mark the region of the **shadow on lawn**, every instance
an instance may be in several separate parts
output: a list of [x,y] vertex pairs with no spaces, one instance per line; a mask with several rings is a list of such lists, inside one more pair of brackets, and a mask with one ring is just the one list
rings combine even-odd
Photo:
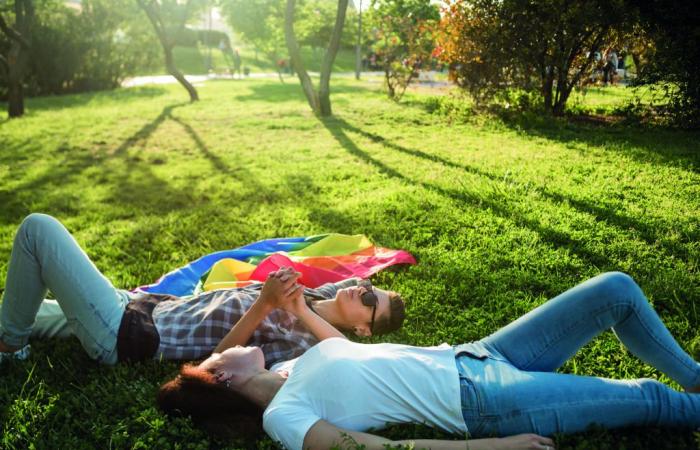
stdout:
[[[610,267],[610,261],[607,256],[584,247],[585,243],[559,231],[546,227],[534,220],[524,217],[515,210],[516,204],[506,198],[489,198],[476,193],[446,188],[412,179],[372,157],[364,151],[348,136],[348,132],[356,133],[389,149],[461,170],[496,181],[502,181],[503,177],[472,167],[453,162],[436,155],[432,155],[416,149],[410,149],[388,141],[380,135],[359,129],[340,118],[335,117],[321,121],[339,143],[350,153],[377,168],[380,172],[409,184],[418,185],[463,204],[482,209],[488,209],[499,217],[511,220],[515,224],[535,231],[545,240],[558,247],[566,248],[589,262],[601,268]],[[650,245],[656,244],[657,239],[652,228],[634,219],[587,201],[576,199],[560,193],[552,192],[542,187],[536,187],[537,192],[547,199],[555,203],[567,202],[576,209],[594,216],[598,220],[604,220],[607,224],[623,229],[632,228]],[[676,257],[687,258],[687,251],[682,245],[673,243],[661,246]]]
[[[77,94],[35,97],[26,99],[26,117],[31,117],[35,111],[45,111],[60,110],[85,105],[92,102],[99,103],[117,103],[122,105],[126,102],[136,100],[161,96],[167,92],[165,88],[156,86],[140,86],[142,87],[124,88],[120,88],[112,90],[88,92]],[[0,103],[0,108],[6,109],[6,103]],[[7,122],[7,120],[2,120],[0,124]]]
[[[132,189],[127,190],[132,194],[124,197],[125,189],[119,191],[120,197],[113,198],[127,205],[142,205],[147,212],[163,213],[171,210],[185,208],[197,204],[207,203],[209,199],[205,197],[196,197],[190,189],[176,189],[156,176],[150,168],[150,163],[144,162],[138,158],[126,158],[128,168],[120,175],[127,176],[135,170],[140,173],[138,177],[139,183],[133,183]],[[214,174],[234,175],[237,180],[246,184],[254,192],[258,195],[264,196],[268,201],[276,201],[276,196],[257,181],[256,177],[240,165],[233,169],[220,157],[211,151],[194,127],[184,120],[172,114],[174,110],[189,104],[188,102],[166,106],[157,118],[146,124],[138,131],[128,138],[114,152],[115,156],[126,153],[128,149],[138,142],[145,140],[165,121],[169,120],[181,126],[186,133],[191,139],[203,157],[210,161]]]
[[578,143],[603,148],[607,151],[613,151],[630,157],[636,161],[653,164],[662,164],[685,169],[695,173],[700,172],[700,151],[698,151],[698,140],[700,136],[698,132],[676,130],[663,127],[650,125],[635,127],[622,124],[604,124],[594,125],[574,122],[571,118],[554,119],[540,115],[530,114],[513,114],[501,114],[502,123],[507,127],[523,135],[543,138],[563,143]]
[[[597,222],[602,221],[623,231],[631,229],[635,230],[640,238],[650,245],[655,245],[659,238],[652,227],[646,223],[620,213],[614,208],[600,206],[597,202],[576,198],[572,196],[553,191],[546,187],[535,186],[531,188],[540,195],[556,204],[567,203],[572,207],[580,212],[593,216]],[[442,157],[415,149],[410,149],[386,140],[383,136],[360,129],[341,119],[336,118],[339,124],[346,130],[359,134],[372,141],[392,150],[430,161],[435,162],[454,169],[458,169],[479,176],[487,178],[495,182],[500,182],[504,181],[504,175],[499,175],[466,165],[453,162]],[[663,244],[663,248],[676,257],[687,260],[688,252],[681,242]],[[687,242],[693,242],[700,239],[700,234],[693,234],[688,236]]]
[[[275,84],[266,83],[262,84],[252,84],[248,86],[250,93],[235,96],[233,100],[240,101],[245,101],[249,100],[271,102],[271,103],[286,102],[295,102],[302,101],[306,107],[306,99],[300,86],[295,79],[295,83]],[[357,93],[370,92],[371,90],[361,86],[350,86],[338,85],[332,87],[331,94]]]
[[[113,150],[104,148],[98,149],[73,148],[66,145],[64,149],[65,157],[43,173],[9,191],[0,191],[0,200],[4,206],[0,211],[0,223],[16,223],[30,211],[28,207],[35,198],[45,198],[75,180],[85,176],[84,172],[89,169],[99,169],[99,173],[90,175],[96,185],[109,185],[109,193],[105,201],[113,205],[121,206],[127,211],[137,210],[154,214],[163,214],[173,210],[190,207],[194,204],[205,202],[209,199],[195,197],[191,190],[175,188],[154,173],[152,166],[163,162],[147,162],[138,154],[130,154],[129,150],[137,144],[146,140],[167,120],[171,120],[183,127],[203,156],[210,161],[215,171],[229,174],[233,171],[223,160],[211,152],[191,125],[173,115],[173,111],[190,103],[179,103],[166,106],[159,115],[132,134]],[[53,204],[49,212],[64,216],[77,214],[76,209],[68,203],[62,208]],[[237,179],[243,178],[255,184],[255,177],[238,167],[235,171]]]
[[307,217],[310,221],[320,225],[323,232],[330,232],[348,234],[366,233],[368,223],[359,221],[356,215],[352,214],[343,213],[337,210],[331,205],[324,202],[319,195],[321,190],[314,182],[312,177],[306,174],[287,175],[284,179],[284,183],[291,192],[297,204],[305,207],[307,212]]

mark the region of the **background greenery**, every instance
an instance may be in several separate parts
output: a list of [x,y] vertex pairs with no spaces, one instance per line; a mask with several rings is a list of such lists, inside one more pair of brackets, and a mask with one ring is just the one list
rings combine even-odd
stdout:
[[[419,345],[465,342],[483,337],[571,286],[604,271],[621,270],[634,276],[682,346],[690,349],[700,324],[696,305],[700,297],[700,189],[698,133],[614,123],[542,118],[531,114],[473,115],[458,98],[412,89],[402,105],[386,100],[379,83],[333,80],[334,118],[319,120],[310,113],[298,84],[259,80],[209,82],[199,88],[202,101],[189,105],[179,85],[147,87],[28,100],[28,114],[21,120],[0,119],[0,280],[3,285],[14,232],[26,213],[44,212],[62,219],[96,264],[117,286],[129,288],[148,283],[169,270],[207,253],[270,237],[307,235],[326,232],[363,233],[383,246],[406,249],[416,256],[419,265],[388,270],[375,277],[375,284],[402,292],[409,305],[405,328],[381,340]],[[149,448],[270,447],[269,439],[253,442],[213,442],[186,419],[168,420],[154,408],[156,388],[176,371],[177,364],[150,362],[128,366],[102,367],[89,360],[75,338],[63,341],[34,341],[30,360],[0,365],[0,448]],[[693,448],[698,446],[691,430],[631,429],[611,432],[597,429],[559,439],[559,449]],[[561,371],[572,373],[624,378],[653,377],[678,386],[625,351],[610,332],[581,350]],[[622,87],[591,92],[581,100],[582,107],[605,114],[630,95]],[[432,432],[413,427],[390,430],[389,435],[429,436]]]
[[[179,68],[186,74],[204,74],[208,73],[209,49],[205,46],[194,47],[174,47],[174,57]],[[248,67],[253,75],[257,73],[275,73],[278,69],[275,63],[262,55],[256,56],[254,50],[246,47],[240,47],[242,67]],[[333,70],[337,72],[355,72],[355,50],[340,49],[334,62]],[[319,72],[324,50],[305,47],[301,49],[302,55],[309,71]],[[214,46],[211,50],[212,71],[216,73],[227,73],[231,68],[223,53]],[[165,74],[165,70],[156,64],[156,67],[142,69],[142,75]]]

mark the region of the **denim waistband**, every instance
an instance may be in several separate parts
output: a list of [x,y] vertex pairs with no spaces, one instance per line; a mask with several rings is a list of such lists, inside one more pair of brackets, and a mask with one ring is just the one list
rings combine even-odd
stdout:
[[477,341],[453,346],[455,357],[462,355],[466,355],[472,358],[480,360],[490,359],[507,362],[507,359],[496,350],[487,344],[480,341]]

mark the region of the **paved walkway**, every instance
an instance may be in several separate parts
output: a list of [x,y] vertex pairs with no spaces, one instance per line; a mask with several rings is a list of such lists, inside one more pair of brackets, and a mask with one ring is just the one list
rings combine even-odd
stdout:
[[[168,84],[177,83],[177,81],[172,75],[153,75],[128,78],[122,82],[122,87],[133,87],[156,84]],[[186,79],[195,86],[200,85],[209,80],[227,80],[238,79],[229,74],[217,74],[190,75],[185,75]],[[444,87],[451,86],[451,82],[426,79],[422,79],[417,82],[422,86],[435,87]],[[268,73],[256,72],[246,77],[248,79],[277,79],[279,75],[275,72]],[[361,76],[370,78],[369,82],[374,78],[384,76],[384,72],[362,72]],[[337,73],[332,73],[334,77],[350,78],[355,76],[355,72],[341,72]],[[312,78],[317,78],[320,74],[317,72],[308,72]],[[285,74],[285,79],[290,78],[289,74]]]

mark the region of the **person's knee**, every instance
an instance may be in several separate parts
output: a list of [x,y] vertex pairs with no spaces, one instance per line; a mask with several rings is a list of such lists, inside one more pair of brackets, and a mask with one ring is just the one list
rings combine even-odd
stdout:
[[615,271],[617,272],[608,272],[602,275],[601,276],[606,286],[626,296],[631,293],[638,293],[640,290],[639,286],[631,276],[625,273]]
[[641,389],[643,397],[652,404],[662,404],[667,399],[670,388],[664,384],[657,380],[648,378],[641,378],[634,381],[639,388]]
[[32,213],[25,217],[25,218],[19,228],[29,232],[33,234],[39,230],[44,229],[55,226],[60,223],[53,217],[45,214],[39,213]]

